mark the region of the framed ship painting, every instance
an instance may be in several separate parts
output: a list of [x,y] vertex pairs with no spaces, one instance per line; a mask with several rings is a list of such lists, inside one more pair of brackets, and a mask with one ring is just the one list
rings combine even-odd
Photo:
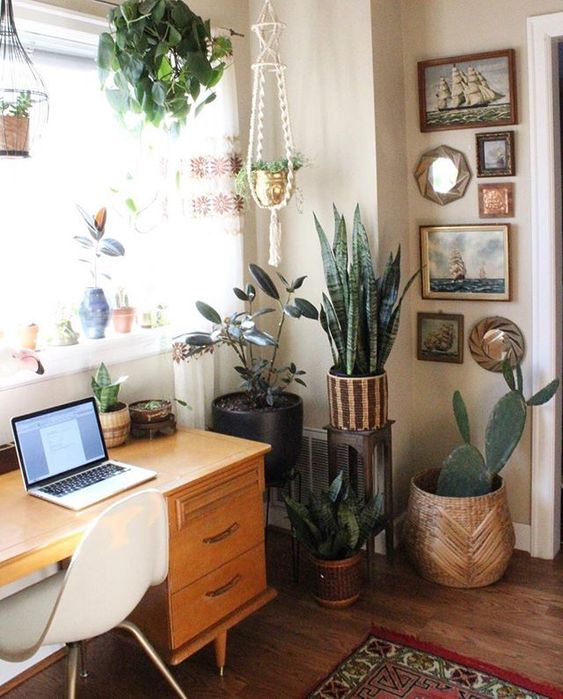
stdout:
[[464,316],[460,314],[451,314],[418,312],[417,317],[417,358],[420,360],[459,363],[463,363],[463,324]]
[[509,224],[475,224],[469,225],[435,226],[420,226],[420,233],[422,276],[422,297],[428,299],[509,301],[510,297],[510,279]]
[[420,120],[421,132],[508,125],[517,124],[517,108],[514,49],[505,50],[418,62],[418,77]]

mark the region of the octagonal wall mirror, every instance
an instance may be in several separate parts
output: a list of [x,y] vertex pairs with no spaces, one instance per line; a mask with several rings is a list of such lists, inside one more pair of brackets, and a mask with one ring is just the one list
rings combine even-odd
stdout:
[[472,329],[469,338],[469,346],[472,357],[482,368],[495,372],[501,372],[504,360],[508,359],[513,367],[523,359],[525,351],[524,337],[519,327],[507,318],[496,316],[481,319]]
[[449,203],[463,197],[471,177],[471,173],[465,157],[463,153],[448,146],[442,145],[436,148],[426,152],[422,155],[416,167],[414,174],[420,192],[424,197],[441,205]]

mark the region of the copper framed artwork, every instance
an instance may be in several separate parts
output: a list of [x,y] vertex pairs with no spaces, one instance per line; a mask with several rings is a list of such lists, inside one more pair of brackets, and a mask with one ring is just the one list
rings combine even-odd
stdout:
[[463,363],[463,352],[464,316],[460,314],[433,313],[419,312],[417,316],[417,356],[418,360],[458,363]]
[[514,176],[516,173],[515,168],[514,131],[478,133],[476,137],[477,177],[497,177]]
[[422,61],[418,63],[418,84],[419,94],[420,128],[422,132],[469,128],[512,125],[517,123],[517,105],[514,49],[495,51]]
[[514,187],[512,183],[496,183],[494,184],[478,184],[479,210],[479,218],[493,218],[514,217]]
[[510,275],[509,224],[489,224],[482,224],[439,226],[420,226],[422,297],[428,299],[509,301],[510,297]]

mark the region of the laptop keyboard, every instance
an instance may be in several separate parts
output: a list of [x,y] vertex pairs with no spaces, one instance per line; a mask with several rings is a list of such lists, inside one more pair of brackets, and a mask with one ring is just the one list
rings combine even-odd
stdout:
[[112,462],[108,462],[99,466],[49,485],[39,488],[39,490],[55,497],[61,497],[82,489],[120,474],[128,469]]

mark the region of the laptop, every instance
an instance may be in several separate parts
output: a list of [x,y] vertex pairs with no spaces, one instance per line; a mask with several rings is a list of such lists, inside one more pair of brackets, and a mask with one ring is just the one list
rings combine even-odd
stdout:
[[89,398],[12,418],[11,422],[20,468],[27,493],[73,510],[80,510],[123,491],[156,477],[156,472],[109,459],[94,398]]

